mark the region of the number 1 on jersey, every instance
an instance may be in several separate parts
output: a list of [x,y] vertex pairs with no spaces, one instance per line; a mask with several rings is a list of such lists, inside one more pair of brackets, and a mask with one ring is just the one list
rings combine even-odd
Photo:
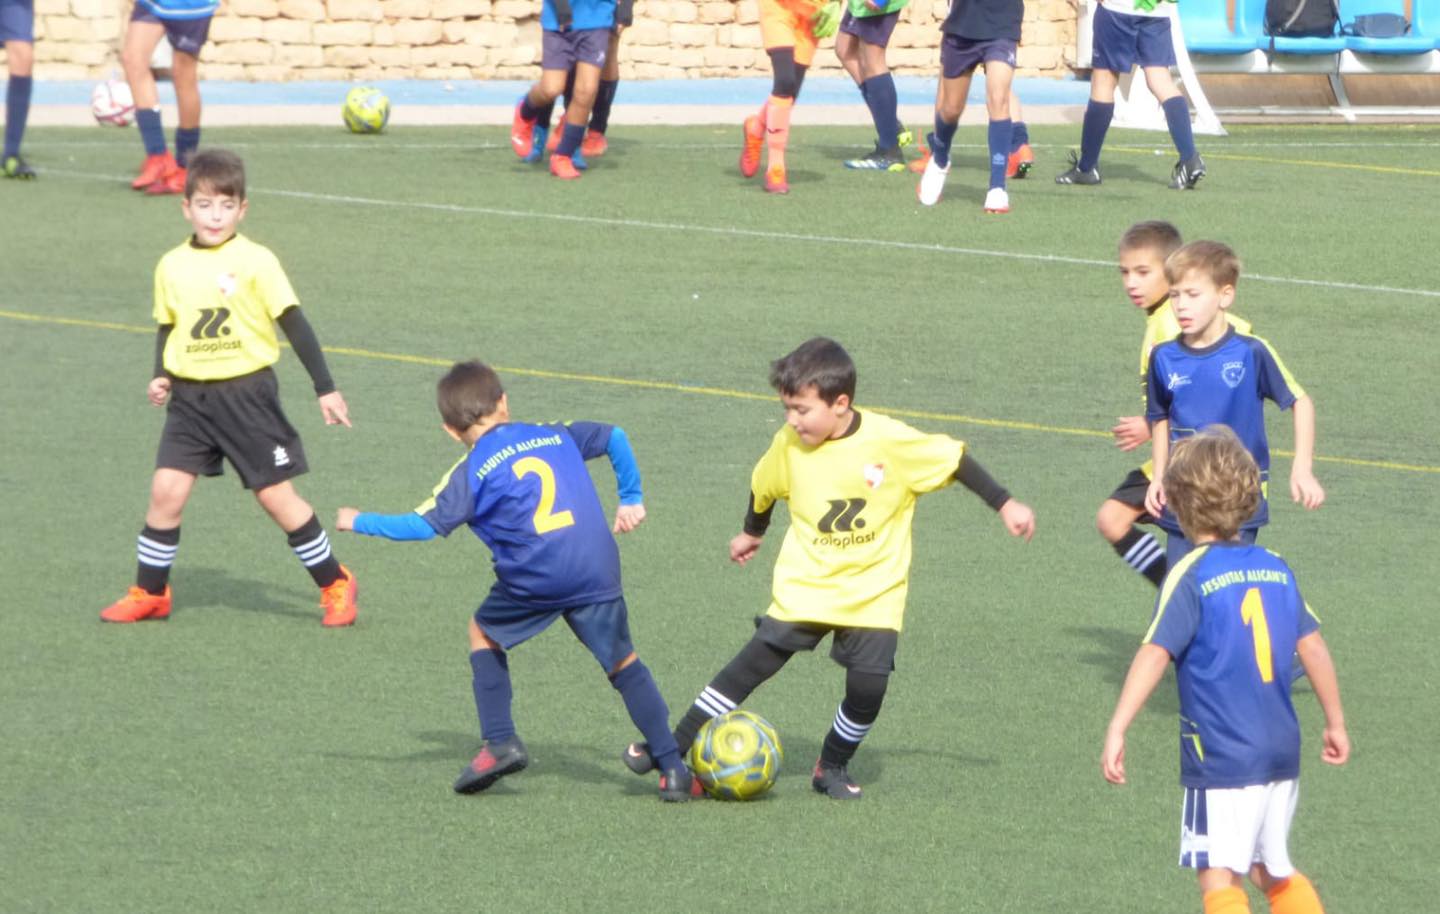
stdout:
[[1270,635],[1259,588],[1252,587],[1247,590],[1243,599],[1241,609],[1242,620],[1252,631],[1255,659],[1263,683],[1271,683],[1274,677],[1272,652]]
[[568,510],[554,512],[554,506],[556,491],[556,483],[553,470],[550,465],[540,458],[530,456],[516,461],[512,466],[516,478],[521,479],[530,474],[538,476],[541,484],[540,497],[533,518],[533,523],[537,534],[543,534],[574,525],[573,514]]

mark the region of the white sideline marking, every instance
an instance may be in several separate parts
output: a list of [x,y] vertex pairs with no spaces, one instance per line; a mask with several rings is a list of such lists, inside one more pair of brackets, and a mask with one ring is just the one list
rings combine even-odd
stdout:
[[[787,232],[556,213],[550,213],[465,205],[393,200],[267,188],[252,188],[251,193],[342,204],[562,222],[674,232],[684,232],[769,240],[912,251],[1037,262],[1102,267],[1113,271],[1114,261],[1058,255],[1015,252],[903,241]],[[1383,293],[1440,299],[1440,290],[1407,288],[1247,273],[1244,278],[1251,281],[1376,293]],[[109,182],[129,181],[129,177],[45,168],[42,174]]]

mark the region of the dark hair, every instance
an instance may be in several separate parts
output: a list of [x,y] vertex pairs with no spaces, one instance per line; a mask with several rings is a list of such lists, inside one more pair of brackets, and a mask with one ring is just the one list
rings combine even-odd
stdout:
[[457,431],[464,431],[495,412],[504,393],[499,377],[493,369],[477,360],[455,364],[437,384],[437,404],[444,423]]
[[807,341],[790,353],[771,363],[770,383],[779,393],[792,396],[800,394],[808,387],[816,388],[818,396],[828,404],[833,404],[842,393],[853,400],[856,387],[856,368],[850,356],[840,344],[828,338],[816,337]]
[[1229,426],[1213,425],[1176,443],[1170,457],[1164,477],[1166,499],[1188,538],[1211,534],[1223,540],[1232,539],[1244,523],[1255,514],[1261,500],[1261,484],[1258,465]]
[[1153,250],[1163,261],[1182,246],[1182,237],[1180,231],[1172,224],[1166,221],[1152,220],[1134,224],[1123,234],[1118,245],[1120,252],[1139,250]]
[[245,200],[246,184],[244,163],[240,157],[229,150],[218,148],[208,148],[192,155],[188,162],[184,197],[188,200],[198,191],[205,191],[213,194],[233,197],[239,200]]

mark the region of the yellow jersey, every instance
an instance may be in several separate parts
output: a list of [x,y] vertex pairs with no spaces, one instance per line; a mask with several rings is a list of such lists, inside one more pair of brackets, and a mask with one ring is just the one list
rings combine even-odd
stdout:
[[780,430],[752,473],[753,510],[767,513],[779,499],[788,501],[790,522],[775,565],[770,616],[786,622],[811,622],[844,627],[901,629],[912,553],[912,521],[917,496],[952,483],[966,445],[945,435],[925,434],[885,415],[856,411],[852,427],[845,437],[825,441],[816,447],[807,447],[789,425]]
[[187,241],[163,255],[155,271],[153,315],[158,324],[174,326],[163,352],[164,369],[177,377],[199,381],[221,380],[245,375],[274,364],[279,358],[279,344],[274,321],[286,310],[299,302],[277,258],[270,250],[238,234],[219,246],[205,248]]

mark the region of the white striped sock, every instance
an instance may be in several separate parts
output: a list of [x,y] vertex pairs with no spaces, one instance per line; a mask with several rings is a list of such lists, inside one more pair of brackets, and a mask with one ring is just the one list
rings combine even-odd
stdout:
[[137,539],[137,556],[140,563],[153,567],[162,568],[168,568],[172,566],[178,551],[178,544],[166,544],[158,542],[141,534]]
[[331,557],[331,549],[327,534],[322,530],[318,536],[310,541],[293,547],[293,550],[304,566],[308,568],[320,564]]
[[864,739],[872,725],[868,724],[858,724],[847,717],[844,712],[842,704],[838,709],[832,726],[837,735],[842,739],[848,742],[859,743]]
[[1124,559],[1133,569],[1142,574],[1157,560],[1163,557],[1164,551],[1153,535],[1147,533],[1126,552]]
[[734,710],[736,706],[735,702],[708,685],[696,700],[694,704],[712,717],[716,717]]

